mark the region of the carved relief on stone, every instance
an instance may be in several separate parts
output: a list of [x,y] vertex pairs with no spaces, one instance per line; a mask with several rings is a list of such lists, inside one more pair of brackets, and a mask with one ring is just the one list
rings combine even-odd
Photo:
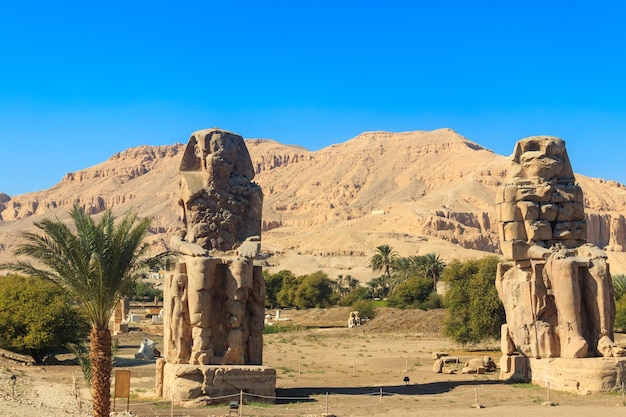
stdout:
[[577,358],[591,356],[623,356],[626,352],[613,343],[613,327],[615,316],[612,284],[605,253],[600,249],[586,242],[587,234],[582,191],[576,183],[563,140],[554,137],[539,136],[523,139],[517,143],[513,157],[514,168],[512,181],[498,190],[496,201],[496,209],[502,252],[508,260],[500,263],[496,280],[499,295],[505,307],[507,322],[502,331],[502,346],[504,354],[512,354],[515,350],[529,357],[560,357]]

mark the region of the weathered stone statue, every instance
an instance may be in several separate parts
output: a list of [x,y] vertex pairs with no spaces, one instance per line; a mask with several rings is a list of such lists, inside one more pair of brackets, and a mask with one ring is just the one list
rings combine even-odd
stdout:
[[[264,311],[264,283],[259,267],[255,278],[253,261],[260,249],[262,194],[260,187],[251,181],[255,176],[249,154],[242,137],[225,131],[211,129],[196,132],[192,135],[183,156],[180,168],[181,180],[181,205],[185,230],[182,235],[172,237],[171,248],[181,254],[175,273],[178,291],[186,294],[179,297],[173,293],[172,312],[179,315],[178,309],[188,310],[188,319],[173,315],[170,325],[172,335],[170,357],[180,363],[205,364],[260,364],[262,359],[262,338]],[[187,334],[191,330],[191,344],[173,336]],[[183,297],[187,300],[187,307],[180,307]]]
[[507,321],[502,330],[502,349],[505,356],[518,352],[530,358],[580,358],[594,356],[624,356],[626,352],[613,342],[613,329],[615,314],[612,282],[604,251],[586,242],[586,224],[582,191],[576,183],[563,140],[554,137],[539,136],[523,139],[517,143],[513,157],[514,166],[512,182],[500,188],[497,194],[497,214],[502,252],[507,260],[499,264],[496,285],[505,308]]
[[[249,153],[241,136],[217,128],[193,132],[180,164],[181,186],[180,204],[184,229],[170,240],[172,251],[179,254],[173,273],[166,280],[164,327],[165,363],[181,365],[174,369],[164,364],[161,373],[166,380],[161,389],[168,390],[181,400],[221,394],[234,386],[224,375],[234,369],[210,367],[214,365],[262,365],[265,289],[261,267],[253,265],[260,249],[262,194],[260,187],[253,182],[254,172]],[[238,368],[236,379],[244,377],[252,385],[261,373],[264,379],[270,372],[266,369]],[[205,382],[217,373],[221,375],[222,388],[212,388]],[[187,385],[189,380],[204,379],[205,383]],[[238,386],[248,392],[254,392],[254,388]],[[265,387],[256,393],[268,395]],[[167,381],[173,375],[177,382]],[[271,392],[275,385],[275,370]],[[187,367],[183,365],[198,365],[201,367]]]

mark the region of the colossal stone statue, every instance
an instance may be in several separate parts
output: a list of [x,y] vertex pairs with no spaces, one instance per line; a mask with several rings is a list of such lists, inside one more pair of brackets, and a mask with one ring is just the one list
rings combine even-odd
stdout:
[[604,251],[586,242],[586,225],[582,191],[576,183],[563,140],[553,137],[537,136],[520,140],[516,145],[513,157],[514,166],[512,182],[498,189],[496,210],[502,251],[507,260],[499,263],[496,281],[497,290],[505,308],[507,323],[502,328],[502,350],[505,355],[510,355],[517,351],[530,358],[581,358],[591,356],[624,356],[626,352],[613,343],[613,327],[615,316],[612,282]]
[[273,402],[276,382],[276,370],[262,365],[265,289],[261,267],[253,264],[260,250],[262,195],[260,187],[253,182],[254,172],[249,154],[241,136],[218,129],[196,131],[191,135],[180,165],[181,186],[182,230],[171,239],[171,250],[178,254],[174,266],[166,277],[164,300],[164,357],[157,360],[157,394],[177,402],[200,400],[220,402],[244,392],[256,395],[263,401]]
[[185,229],[171,240],[172,250],[180,254],[169,288],[168,350],[166,356],[168,362],[207,365],[225,364],[230,365],[261,364],[264,309],[264,283],[260,268],[252,264],[260,249],[262,194],[260,187],[252,182],[254,172],[249,154],[241,136],[217,129],[209,129],[192,133],[180,166],[182,217]]

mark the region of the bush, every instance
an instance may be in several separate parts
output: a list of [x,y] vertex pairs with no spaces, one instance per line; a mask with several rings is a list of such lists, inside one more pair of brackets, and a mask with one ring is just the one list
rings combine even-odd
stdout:
[[371,289],[366,287],[358,287],[353,289],[340,300],[338,304],[341,306],[351,306],[356,302],[360,300],[367,300],[371,298]]
[[429,295],[425,301],[421,304],[420,308],[427,310],[438,309],[442,307],[442,302],[441,297],[437,293],[433,291]]
[[449,285],[443,300],[443,304],[446,311],[443,333],[461,344],[473,344],[500,337],[500,329],[505,320],[504,308],[498,297],[495,285],[496,270],[499,259],[493,255],[477,260],[470,260],[462,262],[456,259],[448,265],[444,271],[442,278]]
[[77,342],[86,336],[89,326],[85,318],[71,305],[71,301],[62,289],[55,284],[38,278],[26,278],[15,275],[0,278],[0,347],[21,352],[27,352],[32,356],[36,363],[41,363],[51,349],[61,347],[68,343]]
[[364,300],[360,300],[355,302],[352,306],[353,311],[358,311],[361,319],[365,318],[372,319],[376,316],[375,303],[371,301]]
[[276,304],[283,308],[290,307],[295,307],[299,309],[318,308],[324,308],[334,306],[337,302],[337,295],[333,290],[333,283],[324,272],[318,271],[312,274],[296,277],[289,271],[280,271],[277,275],[282,276],[282,285],[276,296]]
[[266,325],[264,327],[264,334],[272,334],[290,332],[295,332],[305,330],[308,328],[300,324],[289,324],[287,325],[274,325],[270,326]]
[[296,291],[294,303],[296,307],[300,309],[313,308],[323,308],[330,307],[336,304],[337,300],[337,297],[333,290],[331,282],[327,275],[321,271],[320,271],[304,277],[298,286]]
[[285,279],[291,277],[295,278],[291,272],[287,270],[283,270],[278,272],[279,273],[271,274],[269,272],[264,270],[263,273],[265,284],[266,297],[265,300],[265,306],[268,308],[274,308],[279,304],[277,300],[279,292],[282,290]]
[[155,288],[152,283],[140,281],[137,281],[133,289],[131,299],[135,301],[153,301],[156,297],[159,301],[163,301],[163,291]]
[[433,291],[433,287],[432,280],[422,277],[414,277],[411,278],[394,289],[392,296],[388,297],[387,304],[389,307],[404,308],[422,308],[425,302]]
[[276,303],[281,307],[290,307],[295,306],[295,302],[296,292],[301,281],[302,281],[303,277],[297,277],[289,271],[280,271],[279,273],[282,277],[282,283],[281,288],[276,295]]

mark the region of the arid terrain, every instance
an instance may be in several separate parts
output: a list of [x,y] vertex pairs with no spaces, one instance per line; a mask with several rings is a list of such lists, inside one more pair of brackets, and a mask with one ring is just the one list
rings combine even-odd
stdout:
[[[489,355],[497,361],[499,354],[494,345],[464,350],[439,335],[442,311],[434,311],[382,309],[377,318],[357,328],[343,327],[349,311],[346,307],[324,310],[283,310],[282,315],[290,325],[315,326],[297,331],[265,335],[264,363],[277,369],[277,404],[269,405],[247,399],[242,411],[245,416],[320,416],[327,412],[339,416],[464,416],[475,413],[484,416],[526,416],[530,415],[580,417],[594,414],[607,415],[623,413],[622,396],[618,393],[579,396],[551,391],[549,400],[556,406],[541,405],[548,400],[548,390],[527,384],[509,384],[498,381],[498,371],[476,376],[460,374],[462,363],[469,359]],[[69,364],[72,356],[58,355],[63,364],[44,366],[24,366],[2,358],[0,370],[0,415],[7,417],[88,416],[89,393],[82,379],[78,366]],[[160,342],[159,326],[143,323],[129,333],[119,336],[118,369],[129,369],[131,373],[130,411],[137,416],[172,416],[171,404],[154,396],[155,362],[136,360],[134,354],[144,336]],[[449,375],[432,373],[432,354],[435,350],[459,357],[461,364],[447,366],[459,372]],[[228,416],[228,408],[222,405],[191,408],[174,407],[173,414],[177,416]],[[78,411],[78,403],[73,395],[74,377],[81,396],[82,413]],[[117,415],[124,415],[126,399],[117,398],[116,404]],[[15,392],[12,384],[11,375],[16,375]],[[410,377],[408,384],[403,381],[405,376]],[[483,408],[473,409],[477,403]]]
[[[391,132],[365,132],[352,139],[314,152],[267,139],[250,139],[246,141],[256,173],[255,181],[261,185],[264,193],[262,250],[269,255],[268,270],[289,269],[300,275],[322,269],[333,278],[340,274],[349,274],[365,283],[374,276],[367,266],[375,247],[381,244],[390,244],[402,257],[436,252],[446,261],[456,258],[480,257],[498,250],[499,245],[495,225],[495,194],[498,187],[507,181],[509,158],[495,153],[449,129],[441,129],[433,131]],[[68,173],[51,189],[15,196],[0,195],[0,262],[10,259],[21,231],[31,229],[33,222],[53,215],[65,220],[72,203],[79,202],[93,215],[111,207],[116,214],[132,208],[141,216],[151,216],[154,222],[148,238],[155,253],[165,250],[171,235],[180,225],[178,168],[188,136],[173,139],[177,144],[155,147],[145,146],[123,150],[98,165]],[[584,192],[590,242],[607,249],[614,273],[626,273],[626,187],[616,182],[576,175]]]
[[[448,129],[426,132],[366,132],[350,140],[315,152],[259,138],[246,141],[264,194],[262,246],[270,272],[288,268],[298,275],[323,269],[333,280],[338,274],[351,275],[364,283],[374,276],[368,264],[376,246],[389,243],[402,257],[435,252],[445,261],[485,256],[499,251],[494,212],[495,192],[507,180],[509,161]],[[442,311],[382,310],[377,318],[358,328],[347,329],[348,309],[335,308],[330,310],[284,311],[282,316],[304,327],[297,331],[265,335],[264,364],[278,369],[277,404],[270,406],[252,401],[244,405],[244,416],[318,416],[326,413],[342,416],[390,416],[429,415],[464,416],[475,412],[485,416],[526,416],[530,414],[573,417],[624,412],[622,396],[616,393],[581,396],[552,392],[549,400],[559,406],[546,407],[547,391],[536,387],[498,382],[498,372],[483,375],[433,374],[431,352],[443,350],[464,360],[489,354],[498,360],[497,346],[484,346],[479,350],[465,351],[440,335]],[[53,216],[66,220],[69,209],[76,201],[94,215],[110,207],[117,214],[132,208],[140,215],[154,218],[148,238],[154,254],[166,250],[169,238],[180,226],[177,170],[184,146],[179,143],[169,146],[135,148],[121,151],[99,165],[68,174],[50,189],[13,197],[0,193],[0,262],[10,260],[21,231],[33,229],[33,222]],[[89,392],[71,355],[59,354],[60,365],[27,366],[0,356],[0,417],[88,416]],[[626,273],[626,187],[619,183],[576,175],[583,189],[590,241],[607,250],[613,273]],[[161,343],[162,330],[156,325],[144,323],[119,338],[118,368],[132,370],[130,410],[140,416],[198,416],[227,415],[225,406],[171,409],[171,404],[154,396],[155,362],[135,360],[134,355],[145,336]],[[125,408],[125,399],[118,399],[118,416]]]

